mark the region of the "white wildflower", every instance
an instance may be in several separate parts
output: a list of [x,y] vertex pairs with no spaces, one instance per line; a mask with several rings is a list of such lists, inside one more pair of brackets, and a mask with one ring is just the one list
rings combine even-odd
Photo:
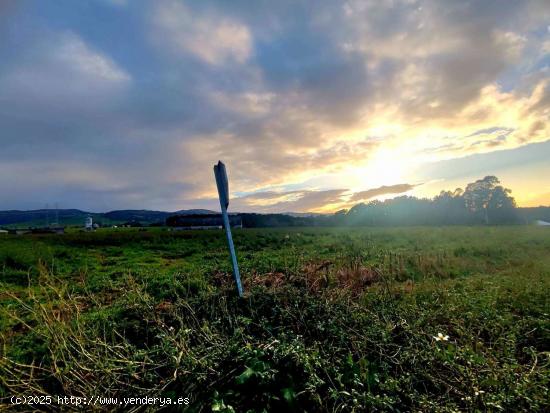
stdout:
[[449,340],[449,336],[447,335],[443,335],[442,333],[438,333],[437,336],[433,336],[433,338],[437,341],[447,341]]

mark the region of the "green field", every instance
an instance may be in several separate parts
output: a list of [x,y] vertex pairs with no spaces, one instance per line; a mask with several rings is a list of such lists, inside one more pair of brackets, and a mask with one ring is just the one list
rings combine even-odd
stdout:
[[[0,236],[0,326],[1,334],[0,393],[7,407],[9,397],[16,394],[133,397],[154,396],[191,398],[187,411],[434,411],[542,411],[550,409],[550,232],[549,228],[519,227],[316,228],[239,230],[233,233],[246,294],[243,300],[236,299],[224,234],[220,231],[169,232],[164,229],[112,229],[89,233],[36,236]],[[48,412],[53,406],[35,406]],[[167,407],[168,412],[184,409]]]

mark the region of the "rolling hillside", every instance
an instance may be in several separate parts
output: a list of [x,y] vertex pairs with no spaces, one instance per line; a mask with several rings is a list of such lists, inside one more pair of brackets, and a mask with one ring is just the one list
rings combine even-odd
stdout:
[[0,211],[0,226],[7,227],[42,227],[57,223],[62,226],[66,226],[83,225],[84,221],[87,216],[92,216],[93,220],[104,225],[108,225],[119,224],[127,222],[139,222],[143,224],[149,224],[161,222],[163,223],[167,217],[176,214],[180,215],[193,214],[205,214],[216,213],[213,211],[201,209],[184,210],[172,212],[160,211],[138,210],[119,210],[102,213],[97,213],[73,209],[62,209],[58,210],[48,209],[26,211],[16,210]]

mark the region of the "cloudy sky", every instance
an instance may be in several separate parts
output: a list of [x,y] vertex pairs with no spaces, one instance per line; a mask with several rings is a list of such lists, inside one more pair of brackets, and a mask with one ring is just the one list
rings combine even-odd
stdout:
[[363,0],[359,1],[244,1],[2,0],[0,4],[0,209],[32,209],[52,205],[96,211],[126,208],[171,210],[218,207],[212,168],[219,158],[227,164],[233,200],[229,209],[244,211],[331,211],[366,200],[400,195],[433,196],[443,189],[453,189],[489,174],[497,175],[522,207],[550,203],[550,1]]

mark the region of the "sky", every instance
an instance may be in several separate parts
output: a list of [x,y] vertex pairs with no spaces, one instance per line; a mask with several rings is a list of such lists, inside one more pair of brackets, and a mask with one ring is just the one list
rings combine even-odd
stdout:
[[231,195],[230,211],[283,212],[330,212],[371,200],[403,195],[432,197],[444,189],[451,190],[488,175],[496,175],[522,206],[550,205],[550,1],[445,0],[255,1],[97,0],[1,0],[0,5],[0,209],[76,208],[99,212],[117,209],[151,209],[172,211],[193,208],[219,209],[212,167],[220,159],[227,165]]

